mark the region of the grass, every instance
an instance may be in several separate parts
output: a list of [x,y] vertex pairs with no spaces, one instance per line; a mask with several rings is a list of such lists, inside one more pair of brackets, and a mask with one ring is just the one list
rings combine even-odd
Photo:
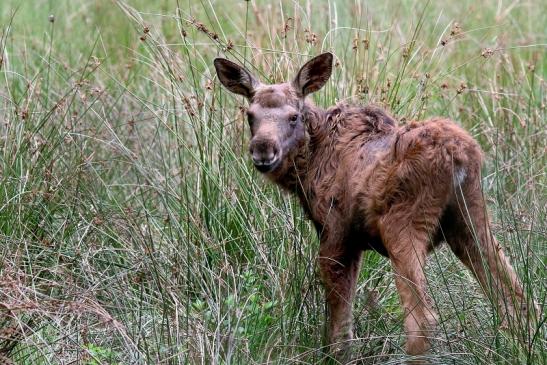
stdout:
[[[248,133],[242,111],[245,101],[222,90],[215,77],[211,59],[220,55],[245,64],[266,82],[286,81],[309,56],[328,50],[336,53],[335,73],[326,88],[313,97],[318,105],[327,106],[344,99],[386,105],[401,122],[442,114],[458,122],[479,140],[486,154],[483,184],[497,235],[529,293],[544,311],[546,300],[546,86],[547,8],[543,1],[425,2],[410,0],[377,2],[305,1],[95,1],[7,1],[0,3],[0,352],[4,362],[20,364],[138,364],[151,363],[184,364],[321,363],[328,357],[323,349],[325,306],[315,260],[319,241],[295,200],[264,181],[249,163],[247,153]],[[445,364],[547,364],[545,314],[530,338],[525,331],[499,331],[500,318],[467,270],[443,247],[428,263],[428,281],[441,321],[430,361]],[[396,364],[404,360],[402,317],[388,262],[373,253],[366,253],[355,306],[356,355],[365,364]]]

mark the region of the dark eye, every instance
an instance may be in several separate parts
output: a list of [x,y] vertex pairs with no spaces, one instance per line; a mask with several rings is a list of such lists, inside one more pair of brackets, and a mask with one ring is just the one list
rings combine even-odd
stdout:
[[253,114],[249,112],[247,112],[247,117],[249,125],[252,125],[254,121],[254,119],[255,119]]
[[289,121],[293,124],[297,122],[298,118],[298,114],[294,114],[289,117]]

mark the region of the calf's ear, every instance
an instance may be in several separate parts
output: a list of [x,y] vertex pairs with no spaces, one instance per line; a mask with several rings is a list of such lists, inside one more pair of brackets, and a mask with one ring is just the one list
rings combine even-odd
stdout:
[[328,52],[320,55],[307,62],[298,72],[292,83],[292,85],[299,95],[300,97],[304,97],[318,90],[323,87],[330,77],[332,72],[333,57],[332,53]]
[[214,61],[214,65],[218,76],[221,83],[231,92],[242,95],[250,99],[253,95],[256,88],[259,84],[259,82],[253,75],[240,65],[226,59],[220,58],[216,58]]

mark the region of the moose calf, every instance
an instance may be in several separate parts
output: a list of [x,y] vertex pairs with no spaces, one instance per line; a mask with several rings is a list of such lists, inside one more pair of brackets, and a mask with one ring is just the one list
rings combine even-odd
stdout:
[[372,249],[389,258],[394,272],[396,285],[404,311],[407,354],[421,355],[431,347],[428,338],[435,325],[435,315],[426,294],[426,280],[423,269],[427,254],[442,241],[446,241],[454,253],[474,274],[487,294],[496,300],[503,315],[513,318],[527,310],[522,288],[512,268],[490,231],[485,202],[482,195],[480,174],[482,155],[479,145],[468,133],[449,120],[440,118],[398,126],[396,121],[382,109],[374,106],[353,106],[342,103],[325,110],[314,106],[305,96],[320,89],[331,76],[333,57],[331,53],[324,53],[312,59],[301,68],[292,82],[270,85],[263,84],[244,68],[226,59],[216,58],[214,63],[220,82],[231,92],[245,96],[250,103],[247,113],[252,137],[249,151],[256,168],[284,189],[297,195],[305,211],[314,224],[320,237],[319,267],[326,292],[329,314],[329,343],[339,350],[352,338],[352,304],[363,250]]

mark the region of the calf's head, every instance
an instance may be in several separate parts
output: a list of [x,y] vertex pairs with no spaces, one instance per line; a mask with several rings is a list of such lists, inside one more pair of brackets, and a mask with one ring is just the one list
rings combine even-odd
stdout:
[[304,100],[307,95],[320,89],[327,81],[331,75],[333,57],[331,53],[324,53],[312,59],[303,66],[291,82],[269,85],[263,84],[247,70],[237,64],[226,59],[220,58],[215,59],[214,63],[220,82],[231,92],[245,96],[249,102],[247,113],[252,137],[249,150],[255,167],[263,173],[273,172],[294,155],[294,153],[307,137],[307,133],[303,114]]

